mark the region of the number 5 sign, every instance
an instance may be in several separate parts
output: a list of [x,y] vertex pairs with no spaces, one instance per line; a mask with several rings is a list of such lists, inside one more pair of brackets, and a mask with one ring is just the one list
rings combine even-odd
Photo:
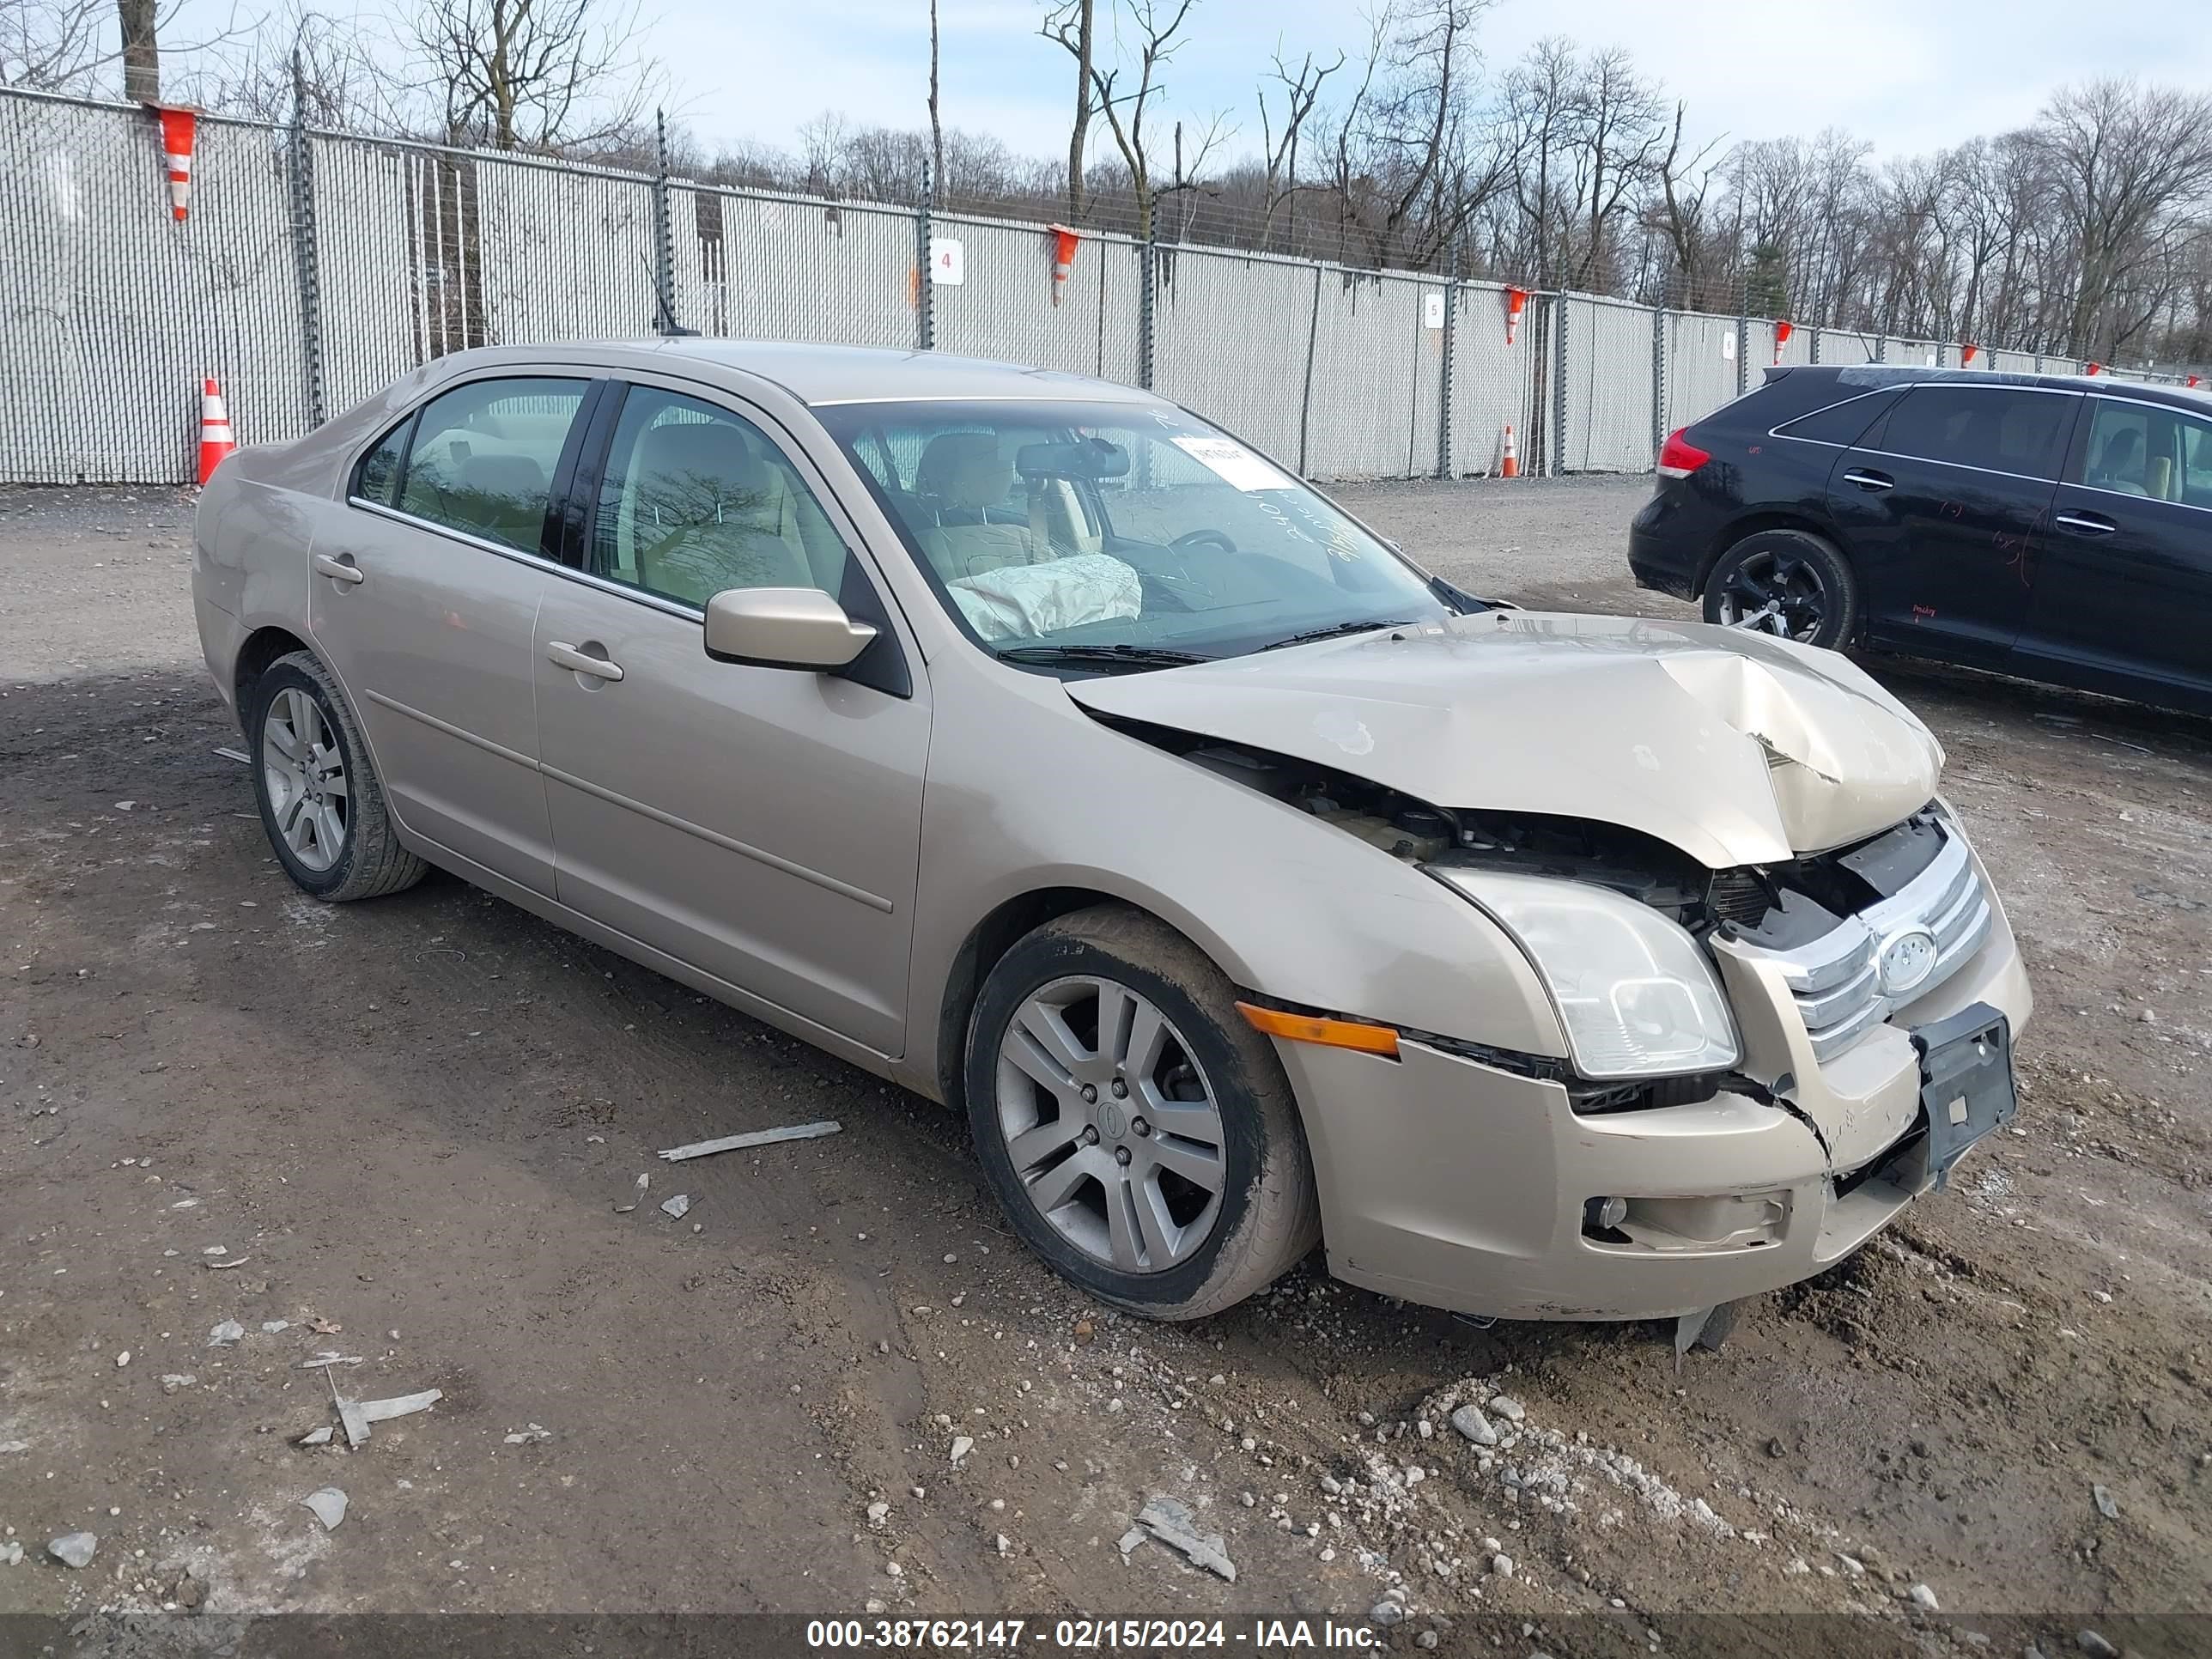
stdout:
[[952,238],[931,237],[928,243],[928,256],[931,282],[935,285],[958,286],[964,282],[964,257],[961,240]]

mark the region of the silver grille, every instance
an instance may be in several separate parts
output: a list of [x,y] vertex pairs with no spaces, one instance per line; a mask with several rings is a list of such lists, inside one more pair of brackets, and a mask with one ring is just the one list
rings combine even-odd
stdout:
[[[1925,870],[1896,894],[1865,908],[1818,940],[1785,951],[1740,944],[1731,947],[1744,956],[1778,964],[1804,1023],[1816,1058],[1825,1064],[1897,1010],[1942,984],[1978,949],[1990,930],[1993,909],[1961,837],[1948,821],[1944,822],[1945,845]],[[1924,929],[1933,939],[1936,960],[1925,976],[1894,995],[1883,986],[1881,956],[1888,944],[1914,929]]]

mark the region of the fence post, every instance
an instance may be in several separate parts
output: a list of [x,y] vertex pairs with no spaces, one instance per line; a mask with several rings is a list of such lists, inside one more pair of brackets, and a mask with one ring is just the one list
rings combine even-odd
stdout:
[[1749,315],[1747,286],[1747,281],[1737,320],[1736,335],[1736,392],[1740,397],[1749,390],[1749,342],[1748,331]]
[[[1324,266],[1317,260],[1313,266],[1313,291],[1304,363],[1299,424],[1297,469],[1300,477],[1307,475],[1309,462],[1309,441],[1314,376],[1317,345],[1318,319],[1322,289]],[[1149,339],[1149,326],[1147,322],[1146,331]]]
[[310,428],[320,427],[325,418],[321,307],[312,171],[313,155],[306,128],[305,82],[300,52],[296,46],[293,55],[293,113],[288,137],[287,155],[295,256],[300,296],[304,361],[302,364],[307,414]]
[[1553,352],[1552,442],[1549,447],[1550,464],[1546,476],[1559,477],[1566,471],[1566,442],[1568,304],[1565,294],[1554,295],[1552,308],[1553,319]]
[[1156,291],[1158,277],[1157,195],[1146,216],[1146,234],[1140,251],[1141,281],[1139,299],[1139,386],[1148,391],[1153,388],[1155,368]]
[[1885,332],[1876,336],[1875,352],[1873,361],[1877,363],[1886,363],[1887,360],[1887,337]]
[[928,161],[922,164],[922,189],[916,211],[916,273],[917,346],[921,350],[933,350],[934,343],[933,291],[934,282],[930,250],[933,230],[933,194],[935,183]]
[[653,194],[654,264],[655,299],[658,313],[656,331],[665,336],[690,331],[679,328],[675,312],[672,210],[665,113],[656,108],[656,169]]
[[1655,458],[1664,444],[1667,434],[1668,389],[1667,385],[1668,354],[1666,345],[1666,312],[1663,307],[1654,307],[1653,311],[1652,381],[1653,397],[1651,417],[1652,444]]
[[1451,458],[1454,350],[1459,283],[1460,251],[1455,241],[1444,286],[1444,313],[1441,343],[1442,359],[1440,368],[1437,459],[1434,476],[1439,481],[1451,477]]
[[1821,351],[1822,329],[1817,325],[1814,325],[1808,331],[1808,362],[1816,366],[1822,362]]

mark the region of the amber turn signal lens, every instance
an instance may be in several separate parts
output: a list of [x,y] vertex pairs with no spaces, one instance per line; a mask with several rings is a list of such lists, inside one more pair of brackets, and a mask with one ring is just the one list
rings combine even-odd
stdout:
[[1388,1026],[1296,1013],[1240,1001],[1235,1006],[1255,1030],[1286,1040],[1337,1047],[1395,1059],[1399,1056],[1398,1032]]

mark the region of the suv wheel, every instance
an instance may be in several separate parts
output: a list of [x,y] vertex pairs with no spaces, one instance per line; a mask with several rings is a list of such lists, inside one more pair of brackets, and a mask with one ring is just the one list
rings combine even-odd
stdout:
[[1756,630],[1827,648],[1839,648],[1854,637],[1859,617],[1855,574],[1839,550],[1825,539],[1803,531],[1777,529],[1756,532],[1729,547],[1708,574],[1703,593],[1704,617],[1709,623]]
[[265,831],[282,866],[295,884],[319,899],[341,902],[396,892],[420,881],[428,866],[400,845],[392,824],[385,795],[345,702],[324,665],[308,652],[295,652],[276,660],[257,680],[246,726],[253,761],[255,792]]
[[1151,1317],[1182,1321],[1220,1311],[1264,1287],[1306,1254],[1320,1237],[1319,1214],[1310,1160],[1286,1078],[1269,1043],[1234,1012],[1235,989],[1200,951],[1165,925],[1133,911],[1102,907],[1046,923],[1018,942],[989,974],[970,1024],[964,1071],[970,1127],[985,1172],[1015,1229],[1060,1273],[1102,1298]]

